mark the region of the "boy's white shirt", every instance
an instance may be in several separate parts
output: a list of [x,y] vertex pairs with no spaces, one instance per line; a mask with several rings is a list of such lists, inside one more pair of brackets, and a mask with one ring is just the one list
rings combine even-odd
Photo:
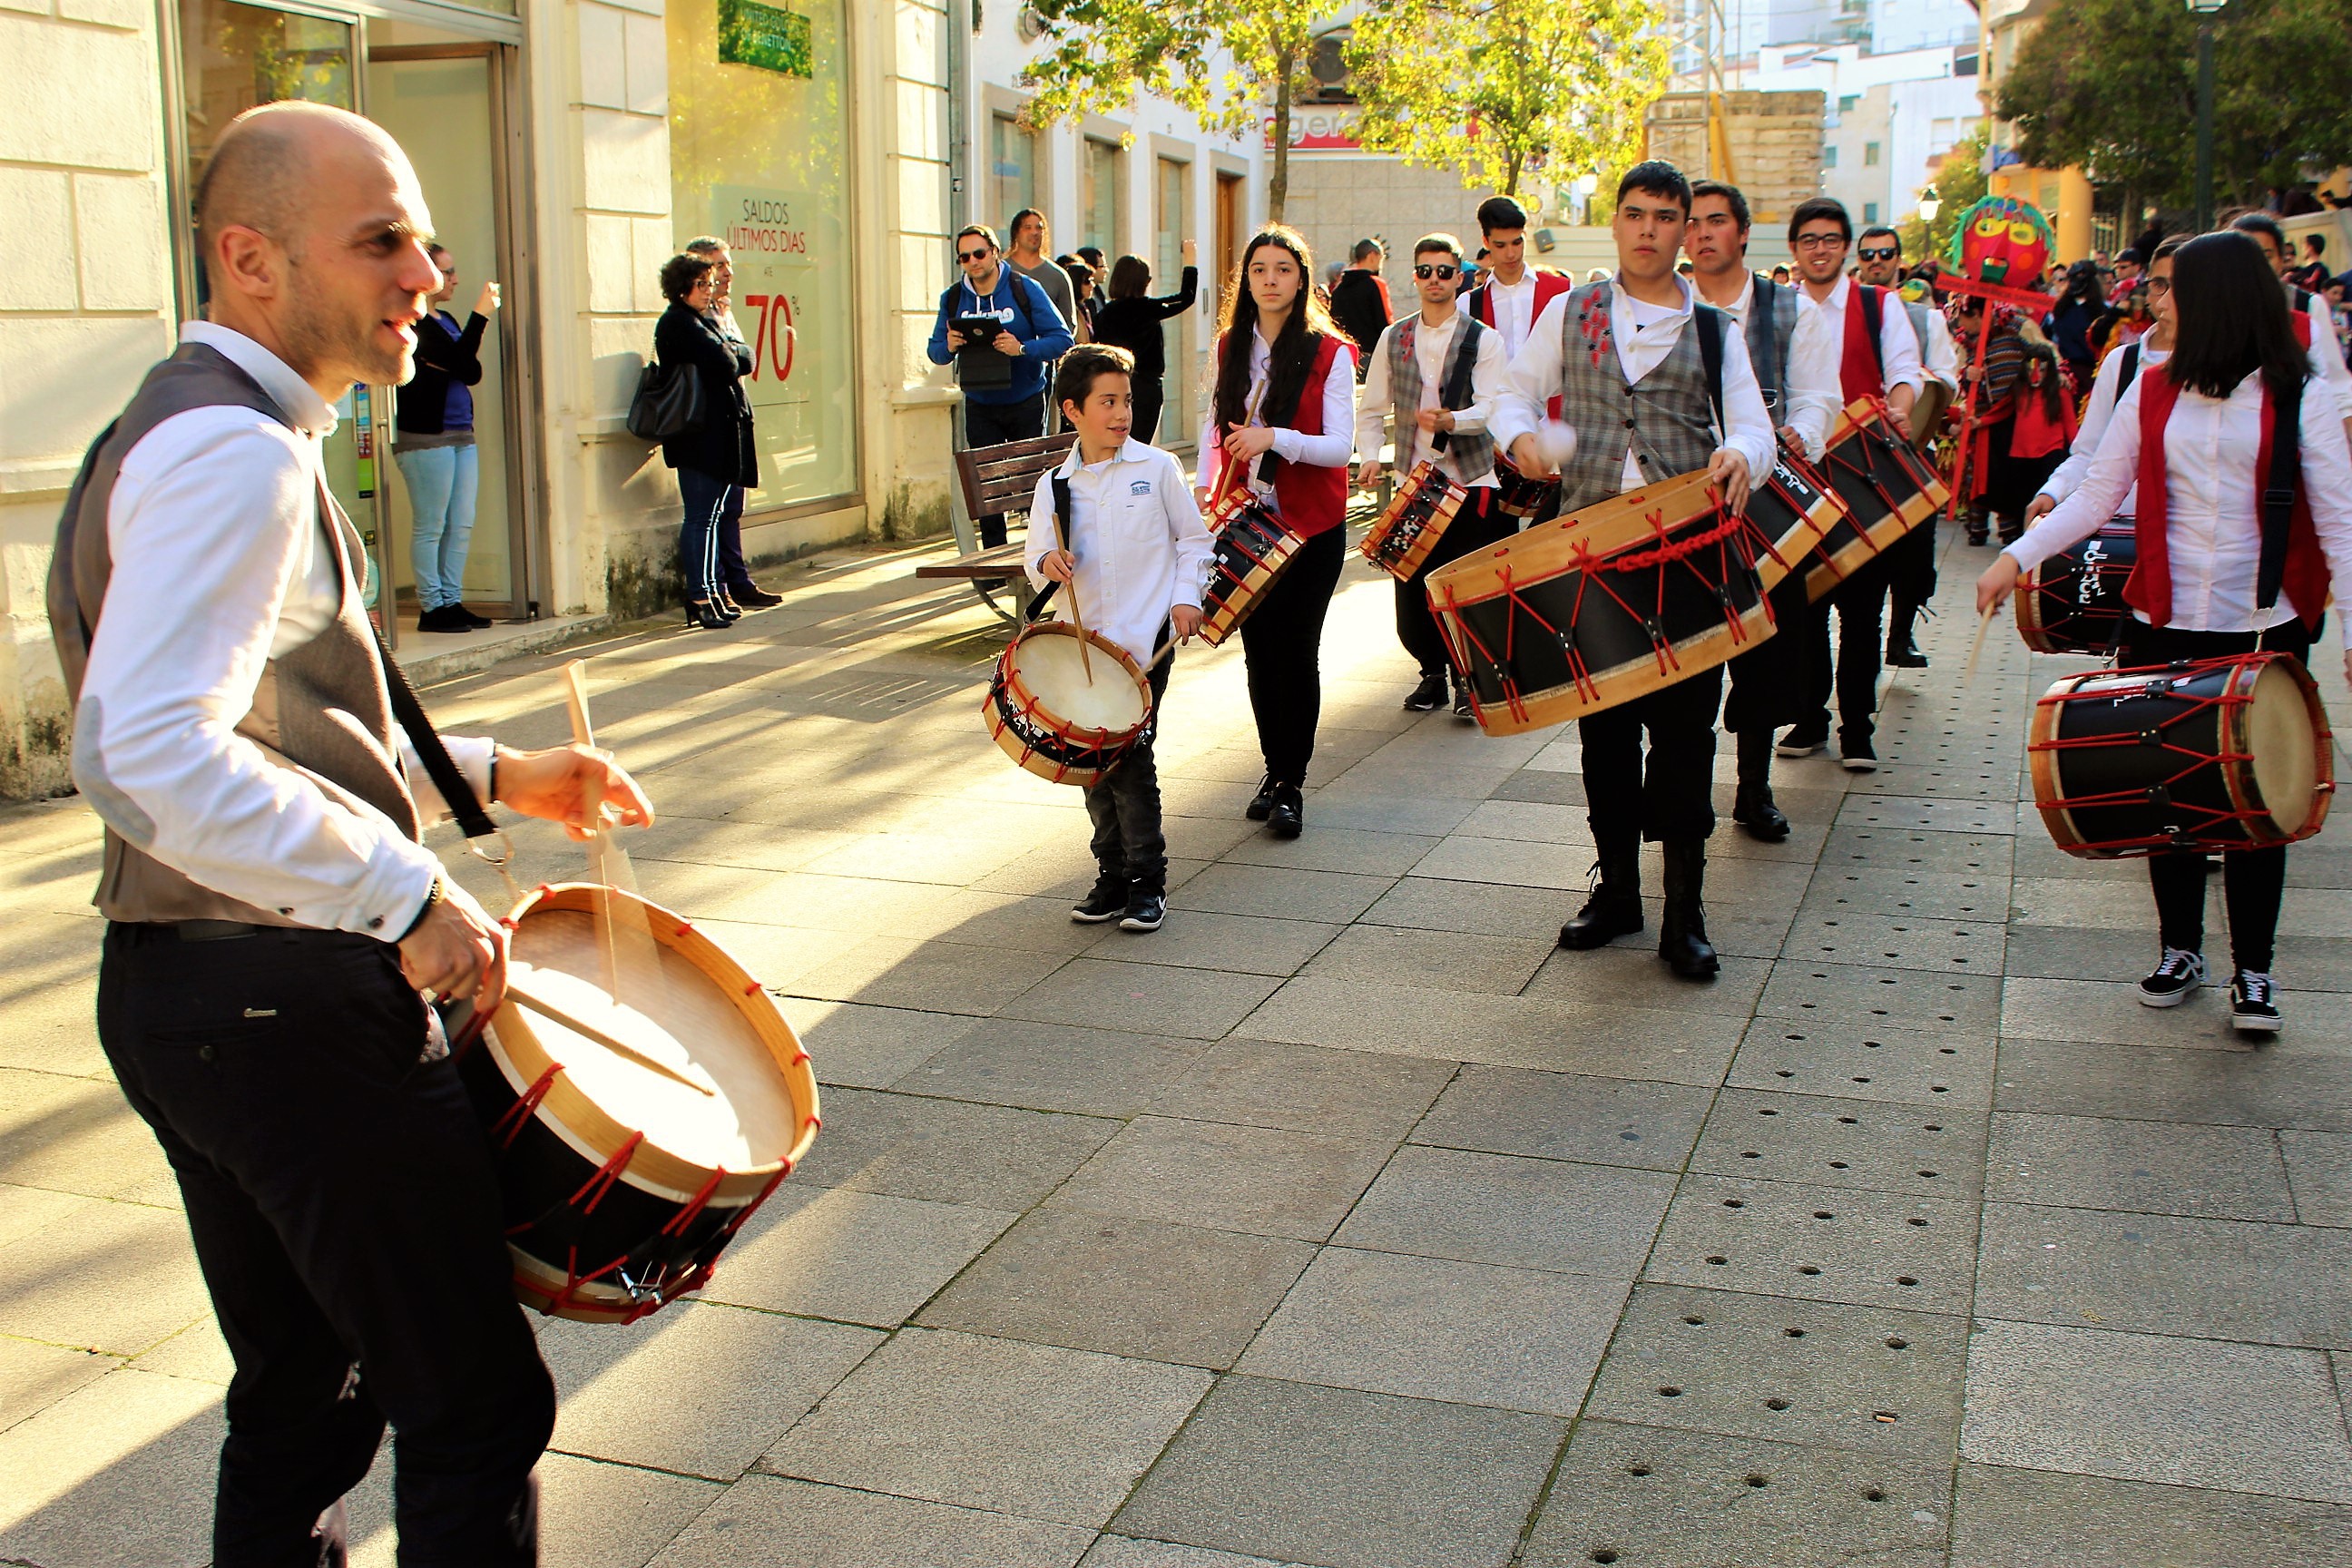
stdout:
[[1074,595],[1086,626],[1120,646],[1141,664],[1152,658],[1161,626],[1175,605],[1199,607],[1214,545],[1177,458],[1164,450],[1129,438],[1113,458],[1085,465],[1077,443],[1061,466],[1040,477],[1033,500],[1025,553],[1025,567],[1033,586],[1042,589],[1048,581],[1038,567],[1045,553],[1066,542],[1055,520],[1053,481],[1057,476],[1070,482],[1072,517],[1060,522],[1076,562],[1074,582],[1060,592]]

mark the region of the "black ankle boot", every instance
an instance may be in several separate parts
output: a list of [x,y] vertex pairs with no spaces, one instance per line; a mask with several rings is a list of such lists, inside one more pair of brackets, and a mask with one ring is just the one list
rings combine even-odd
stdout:
[[1702,903],[1705,859],[1705,840],[1691,839],[1669,842],[1664,847],[1665,896],[1659,952],[1675,973],[1685,979],[1710,979],[1719,972],[1719,960],[1706,938]]
[[1268,820],[1277,783],[1269,773],[1263,777],[1256,791],[1245,807],[1244,816],[1249,820],[1262,822]]
[[1637,837],[1601,846],[1598,853],[1598,878],[1583,907],[1560,929],[1559,946],[1576,952],[1601,948],[1620,936],[1642,931],[1644,923],[1640,893]]
[[1914,636],[1916,610],[1915,606],[1898,605],[1892,609],[1887,635],[1885,658],[1887,667],[1902,668],[1918,668],[1927,667],[1929,661],[1916,647]]
[[1769,783],[1774,738],[1771,730],[1743,731],[1737,736],[1738,780],[1732,817],[1750,837],[1765,843],[1786,840],[1791,830],[1790,820],[1775,803]]

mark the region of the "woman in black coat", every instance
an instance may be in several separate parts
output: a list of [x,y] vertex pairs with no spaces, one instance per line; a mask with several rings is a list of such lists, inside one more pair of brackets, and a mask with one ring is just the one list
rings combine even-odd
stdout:
[[1108,300],[1101,305],[1093,323],[1094,342],[1126,349],[1136,360],[1132,377],[1133,412],[1130,439],[1152,445],[1162,403],[1165,360],[1163,321],[1192,307],[1199,289],[1195,243],[1187,239],[1181,248],[1183,269],[1180,290],[1168,296],[1154,298],[1144,296],[1152,276],[1149,264],[1135,255],[1122,255],[1111,267]]
[[758,483],[753,416],[741,380],[752,369],[749,348],[726,338],[709,315],[715,267],[706,257],[682,252],[663,265],[660,286],[670,302],[656,327],[656,357],[667,366],[692,366],[702,382],[704,417],[700,425],[662,441],[664,461],[677,472],[684,505],[680,539],[680,561],[687,589],[688,624],[720,630],[740,616],[718,574],[718,541],[726,520],[740,517],[746,488]]

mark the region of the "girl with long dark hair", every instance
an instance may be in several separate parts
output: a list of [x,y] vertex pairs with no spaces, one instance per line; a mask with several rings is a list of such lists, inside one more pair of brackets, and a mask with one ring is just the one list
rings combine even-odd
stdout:
[[1199,479],[1204,502],[1226,484],[1242,483],[1305,544],[1241,626],[1249,690],[1266,773],[1245,814],[1280,837],[1296,837],[1304,826],[1302,792],[1320,712],[1319,646],[1322,626],[1341,568],[1357,388],[1353,346],[1309,285],[1315,272],[1307,242],[1296,230],[1273,224],[1249,239],[1228,293],[1202,427],[1204,433]]
[[[2334,401],[2312,371],[2307,321],[2292,315],[2263,252],[2247,235],[2225,232],[2194,238],[2172,255],[2173,353],[2162,365],[2144,368],[2120,399],[2082,485],[2000,556],[1977,585],[1980,613],[2000,605],[2024,571],[2092,536],[2137,484],[2138,563],[2125,591],[2133,611],[2120,626],[2117,659],[2126,668],[2231,657],[2264,649],[2311,658],[2334,579],[2352,582],[2352,468]],[[2282,846],[2224,854],[2224,887],[2232,952],[2231,1023],[2242,1032],[2275,1033],[2283,1025],[2271,969],[2287,853]],[[2163,944],[2157,968],[2138,984],[2142,1002],[2157,1008],[2179,1005],[2203,984],[2204,856],[2194,851],[2158,853],[2147,860]],[[2301,441],[2292,506],[2282,512],[2262,506],[2270,474],[2261,470],[2281,422],[2293,418]]]

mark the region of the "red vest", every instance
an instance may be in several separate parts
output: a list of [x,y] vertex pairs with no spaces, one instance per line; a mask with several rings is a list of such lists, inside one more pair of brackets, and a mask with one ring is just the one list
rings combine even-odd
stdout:
[[1845,311],[1840,372],[1842,398],[1847,404],[1863,397],[1885,395],[1884,374],[1879,345],[1871,333],[1864,302],[1864,294],[1875,296],[1879,319],[1883,321],[1886,305],[1884,289],[1854,281]]
[[[2126,600],[2157,626],[2168,626],[2173,606],[2168,556],[2166,431],[2179,392],[2166,366],[2144,371],[2140,376],[2140,445],[2136,526],[2137,562],[2124,590]],[[2304,476],[2298,473],[2280,589],[2315,636],[2328,600],[2330,575],[2311,514]],[[2255,466],[2259,527],[2260,491],[2266,486],[2272,464],[2277,415],[2273,393],[2266,384],[2262,395],[2260,443]],[[2307,318],[2298,331],[2308,332]]]
[[[1276,510],[1287,530],[1302,537],[1311,537],[1339,526],[1345,519],[1349,473],[1348,466],[1328,467],[1285,460],[1276,465],[1273,480]],[[1339,339],[1328,334],[1320,337],[1295,413],[1286,426],[1304,435],[1323,435],[1323,402],[1325,387],[1341,346]],[[1224,353],[1227,337],[1222,333],[1217,340],[1217,355]]]

